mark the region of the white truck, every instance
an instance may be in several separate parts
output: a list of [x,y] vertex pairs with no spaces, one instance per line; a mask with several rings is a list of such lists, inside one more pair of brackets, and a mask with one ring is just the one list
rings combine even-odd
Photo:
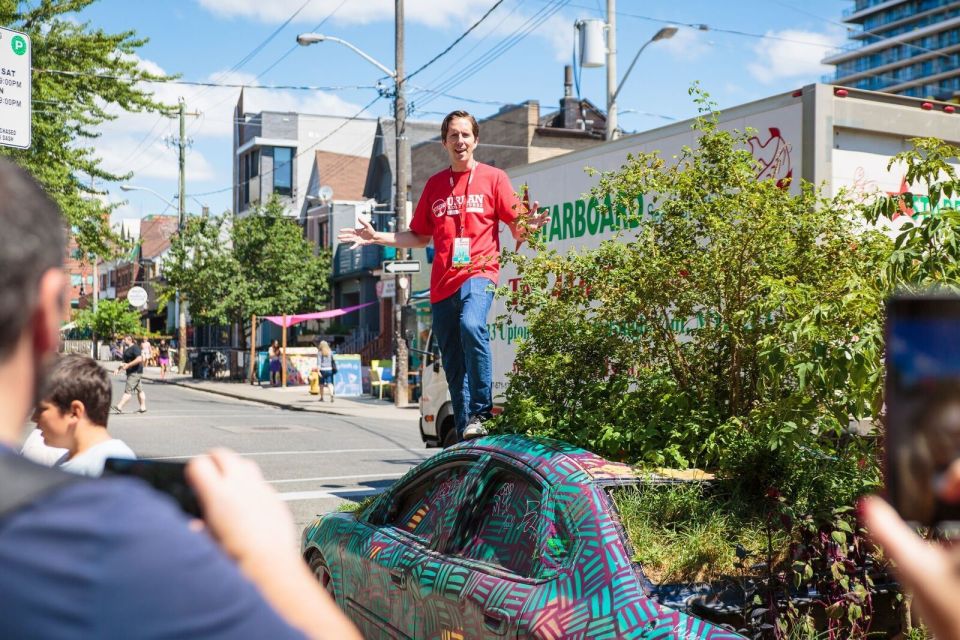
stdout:
[[[724,110],[719,118],[721,128],[755,131],[748,144],[759,163],[758,178],[793,179],[791,189],[797,189],[798,178],[825,186],[829,196],[844,188],[863,198],[877,192],[897,193],[909,191],[915,194],[914,205],[917,214],[930,211],[929,200],[905,183],[903,167],[886,168],[892,156],[909,148],[911,137],[937,137],[960,146],[960,105],[817,84]],[[597,200],[586,195],[597,182],[584,168],[611,171],[622,167],[629,153],[658,151],[666,159],[678,154],[683,146],[697,144],[691,119],[565,155],[508,170],[514,187],[527,184],[532,196],[551,209],[551,221],[546,236],[548,245],[560,252],[598,247],[601,241],[614,235],[613,220],[600,215]],[[438,358],[428,358],[421,373],[420,434],[427,445],[451,445],[456,439],[446,382]],[[526,337],[528,331],[522,320],[514,317],[512,324],[490,325],[494,367],[493,380],[495,403],[508,385],[507,373],[512,370],[517,340]],[[501,271],[501,284],[516,285],[516,273],[509,265]],[[495,299],[490,316],[491,321],[507,312],[503,299]],[[501,229],[502,246],[512,246],[508,229]],[[955,200],[940,205],[960,207],[960,194]],[[642,209],[646,206],[641,195],[636,203]]]

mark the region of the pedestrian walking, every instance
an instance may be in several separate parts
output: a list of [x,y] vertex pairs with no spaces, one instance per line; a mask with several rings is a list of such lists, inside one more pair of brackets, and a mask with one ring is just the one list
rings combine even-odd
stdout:
[[139,413],[146,413],[146,397],[142,388],[143,358],[141,349],[130,335],[126,335],[123,340],[124,349],[122,354],[123,364],[118,367],[115,373],[125,372],[127,377],[124,392],[119,402],[111,408],[114,413],[122,413],[124,406],[136,392],[139,405]]
[[318,373],[321,375],[319,401],[323,401],[324,395],[324,391],[329,384],[329,390],[330,403],[334,403],[334,379],[337,369],[334,355],[327,341],[321,340],[318,347],[317,364]]
[[486,435],[484,421],[492,417],[492,360],[487,329],[487,318],[499,272],[499,224],[506,223],[518,244],[549,221],[547,213],[539,213],[536,201],[530,211],[516,194],[505,171],[474,160],[480,133],[476,118],[464,111],[454,111],[445,117],[441,126],[441,141],[450,161],[449,167],[432,176],[425,184],[408,231],[393,233],[376,231],[369,222],[363,221],[360,229],[340,229],[338,240],[356,245],[375,244],[405,248],[425,247],[432,239],[435,249],[430,288],[434,334],[438,339],[458,436],[465,439]]
[[158,357],[158,362],[160,369],[160,379],[164,381],[169,365],[169,354],[170,348],[165,339],[161,339],[157,349]]
[[274,339],[270,345],[268,351],[268,356],[270,376],[271,386],[279,386],[281,382],[281,348],[278,340]]
[[140,345],[141,351],[143,358],[143,366],[153,366],[153,359],[154,355],[152,345],[148,338],[144,337]]

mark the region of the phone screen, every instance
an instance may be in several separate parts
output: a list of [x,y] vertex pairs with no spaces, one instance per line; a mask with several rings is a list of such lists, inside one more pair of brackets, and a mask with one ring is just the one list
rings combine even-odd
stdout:
[[119,475],[136,477],[145,481],[155,489],[171,496],[186,514],[202,519],[202,514],[198,500],[193,490],[186,481],[184,472],[186,464],[177,462],[146,460],[136,460],[116,458],[106,458],[104,469],[104,475]]
[[956,531],[960,526],[960,505],[944,503],[936,496],[945,471],[960,455],[960,297],[939,295],[924,296],[897,296],[888,300],[886,332],[886,422],[885,473],[889,499],[904,519],[924,526],[941,525]]

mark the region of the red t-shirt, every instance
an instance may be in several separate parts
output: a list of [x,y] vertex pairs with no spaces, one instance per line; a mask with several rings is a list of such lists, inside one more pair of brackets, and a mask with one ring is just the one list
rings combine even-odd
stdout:
[[[482,276],[497,284],[499,272],[499,222],[512,223],[523,209],[505,172],[492,166],[479,163],[474,168],[471,182],[470,171],[454,172],[449,168],[434,175],[427,181],[410,225],[410,230],[417,234],[433,238],[435,253],[431,276],[430,300],[434,304],[456,293],[463,283],[471,277]],[[454,240],[459,235],[470,240],[470,265],[459,267],[453,267]]]

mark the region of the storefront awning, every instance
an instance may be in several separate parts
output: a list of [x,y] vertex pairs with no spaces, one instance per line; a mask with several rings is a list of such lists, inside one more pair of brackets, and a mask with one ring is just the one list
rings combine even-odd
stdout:
[[363,304],[325,311],[316,312],[283,316],[263,316],[262,319],[267,320],[282,327],[290,327],[304,321],[326,319],[341,316],[371,305],[376,304],[376,302],[369,302]]

